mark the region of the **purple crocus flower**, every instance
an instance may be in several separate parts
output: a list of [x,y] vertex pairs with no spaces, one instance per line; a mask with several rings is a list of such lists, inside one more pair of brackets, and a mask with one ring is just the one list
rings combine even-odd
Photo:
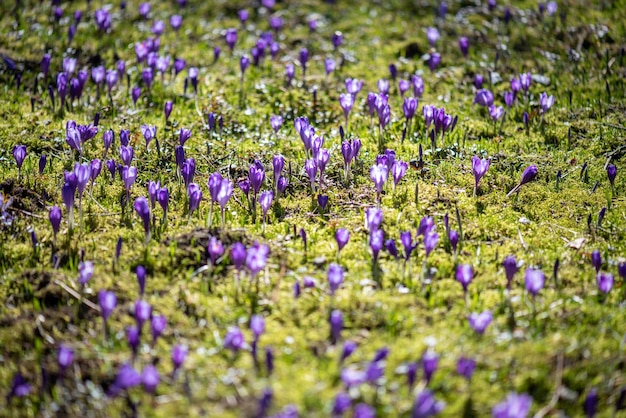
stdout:
[[155,393],[156,389],[160,382],[160,377],[158,372],[155,366],[150,364],[150,365],[145,366],[141,374],[141,383],[145,391],[149,393]]
[[352,404],[352,400],[350,396],[346,393],[341,392],[334,397],[332,412],[333,416],[342,416],[351,408]]
[[350,237],[350,233],[347,229],[343,228],[338,228],[335,234],[335,238],[338,246],[338,252],[342,250],[349,241]]
[[[587,418],[591,418],[595,417],[597,413],[598,401],[599,401],[598,397],[598,393],[596,388],[592,388],[587,395],[584,401],[583,405],[583,409],[585,414]],[[617,412],[617,406],[616,409]]]
[[598,273],[602,265],[602,258],[601,254],[599,250],[594,250],[591,255],[592,266],[593,265],[594,266],[596,273]]
[[437,232],[432,232],[432,231],[424,235],[424,244],[426,255],[427,258],[429,255],[434,249],[437,245],[438,244],[439,236]]
[[541,113],[544,114],[553,106],[555,101],[554,96],[548,95],[546,95],[548,94],[544,92],[540,94],[540,101]]
[[190,217],[195,210],[199,208],[200,201],[202,200],[202,192],[199,185],[195,183],[189,183],[187,189],[188,196],[189,200],[189,207],[188,209]]
[[265,191],[259,195],[259,203],[262,209],[263,213],[264,223],[267,216],[267,213],[272,204],[274,196],[274,192],[272,191]]
[[141,88],[137,86],[136,86],[132,88],[131,95],[134,104],[135,106],[141,94]]
[[283,119],[281,116],[277,115],[272,115],[270,118],[270,123],[273,130],[276,134],[279,131],[283,123]]
[[156,199],[159,204],[160,204],[165,214],[167,214],[168,207],[169,201],[169,192],[167,188],[168,187],[163,187],[158,190]]
[[378,196],[379,201],[381,192],[382,194],[383,187],[387,179],[389,170],[387,164],[376,164],[371,167],[370,172],[370,178],[374,183]]
[[494,123],[501,119],[504,114],[504,109],[500,106],[490,105],[488,108],[489,114],[492,119]]
[[387,239],[384,244],[385,248],[389,254],[393,256],[396,260],[398,259],[399,255],[396,243],[397,242],[393,239]]
[[406,260],[408,261],[410,257],[412,252],[415,248],[413,244],[413,242],[412,235],[410,231],[403,231],[400,235],[400,239],[404,249],[404,253],[405,259]]
[[437,369],[438,367],[439,357],[435,351],[428,349],[423,355],[421,361],[422,367],[427,384],[431,381],[432,377]]
[[[402,97],[404,95],[410,88],[411,84],[409,80],[405,79],[400,79],[398,82],[398,88]],[[404,105],[406,108],[406,101],[405,99],[405,105]],[[404,108],[405,114],[406,117],[406,111]]]
[[339,264],[335,263],[331,263],[328,268],[327,277],[329,284],[331,295],[334,295],[336,291],[340,288],[344,281],[344,273],[343,269]]
[[98,298],[99,304],[101,311],[102,316],[105,322],[110,316],[115,308],[117,304],[117,299],[115,294],[111,291],[107,291],[103,289],[98,294]]
[[153,343],[162,335],[165,330],[167,326],[167,321],[164,315],[154,315],[151,319],[151,330],[153,341]]
[[492,105],[494,101],[494,96],[492,92],[490,90],[486,89],[481,89],[477,91],[474,99],[474,103],[479,105],[481,106],[488,107]]
[[258,193],[265,179],[265,170],[263,166],[259,160],[257,160],[249,167],[249,182],[254,192],[255,198]]
[[142,299],[140,299],[135,302],[135,308],[134,313],[135,319],[137,323],[137,327],[140,333],[142,329],[143,324],[151,318],[152,314],[152,308],[150,304],[146,301]]
[[531,73],[521,73],[519,77],[520,88],[526,92],[528,92],[532,80],[532,76]]
[[185,185],[188,186],[192,183],[195,173],[195,168],[196,166],[194,158],[187,158],[183,163],[181,169],[181,174],[183,178]]
[[474,196],[478,195],[477,194],[479,183],[481,179],[490,167],[491,159],[481,159],[477,156],[472,156],[472,169],[474,176],[475,181],[474,190]]
[[466,37],[460,37],[458,42],[460,50],[464,57],[467,58],[469,50],[469,39]]
[[510,289],[512,281],[515,275],[519,269],[515,256],[509,255],[504,259],[503,263],[503,267],[504,267],[507,280],[507,289]]
[[472,282],[474,275],[473,267],[469,264],[461,264],[457,266],[455,278],[461,284],[465,293],[467,293],[468,286]]
[[326,76],[330,75],[336,68],[336,62],[334,59],[330,58],[326,58],[325,61],[325,70]]
[[506,105],[509,109],[513,106],[515,99],[515,94],[512,92],[505,92],[504,95],[504,101]]
[[513,392],[508,394],[505,400],[493,407],[492,412],[492,418],[526,418],[530,410],[532,403],[532,398],[526,394],[517,395],[519,394]]
[[61,209],[56,205],[55,205],[50,209],[49,214],[49,221],[51,225],[53,230],[54,239],[56,242],[56,236],[59,232],[62,215]]
[[223,341],[223,347],[232,351],[235,353],[241,349],[245,347],[245,340],[243,334],[239,328],[235,326],[231,326],[233,327],[229,327]]
[[212,265],[216,265],[218,260],[224,253],[224,247],[220,240],[216,236],[212,236],[209,241],[208,248],[208,253],[210,261]]
[[382,215],[383,217],[382,210],[379,208],[372,207],[365,210],[365,226],[370,233],[378,229],[382,223]]
[[403,112],[407,121],[410,121],[414,116],[416,112],[418,106],[418,102],[417,98],[409,97],[404,99],[403,108]]
[[331,337],[333,344],[339,341],[341,336],[341,332],[343,328],[343,316],[341,310],[336,309],[331,312],[329,321],[331,330]]
[[305,161],[305,171],[309,177],[310,182],[313,194],[315,191],[315,180],[317,173],[318,168],[317,165],[317,161],[312,158]]
[[432,393],[429,389],[424,389],[419,393],[417,394],[411,416],[413,418],[428,418],[433,417],[439,414],[445,407],[445,403],[442,401],[437,401]]
[[482,335],[491,322],[492,322],[493,318],[492,312],[488,310],[478,313],[471,313],[469,316],[469,324],[478,334]]
[[617,170],[615,165],[613,164],[608,164],[606,168],[607,174],[607,176],[610,182],[612,189],[614,186],[614,182],[617,174]]
[[131,163],[134,156],[134,150],[131,146],[127,146],[122,145],[120,148],[119,153],[120,151],[120,157],[122,161],[125,166],[130,166]]
[[180,369],[186,358],[188,354],[188,346],[181,344],[174,346],[172,352],[172,356],[171,354],[174,369],[174,373],[175,372]]
[[378,260],[378,256],[384,245],[384,233],[381,229],[377,229],[370,232],[369,239],[369,246],[372,251],[374,263]]
[[94,271],[94,266],[93,262],[89,261],[79,262],[78,271],[79,274],[78,281],[83,287],[90,280],[93,275]]
[[170,24],[171,26],[174,30],[177,33],[182,25],[183,18],[179,15],[172,15],[170,18]]
[[520,183],[513,188],[507,195],[507,197],[518,191],[523,185],[533,180],[536,176],[538,172],[538,169],[536,165],[531,165],[526,168],[522,174],[522,177]]
[[18,371],[14,376],[11,383],[11,388],[7,396],[7,401],[14,397],[25,397],[29,395],[31,391],[32,387],[24,378]]
[[393,176],[394,185],[394,189],[400,181],[405,175],[408,169],[408,165],[406,162],[397,160],[398,161],[395,161],[391,167],[392,176]]
[[236,242],[231,247],[230,254],[230,258],[232,263],[236,269],[240,271],[244,265],[246,261],[246,250],[245,245],[240,242]]
[[430,27],[426,29],[426,33],[428,41],[431,47],[435,46],[440,37],[439,31],[435,28],[434,27]]
[[139,287],[139,290],[140,296],[143,296],[144,294],[146,278],[146,274],[147,274],[145,267],[142,265],[138,265],[136,269],[136,275]]
[[150,234],[150,219],[151,221],[150,209],[148,201],[145,197],[141,196],[136,198],[133,205],[135,210],[137,214],[141,219],[143,223],[146,240],[149,240]]
[[40,157],[38,165],[40,175],[43,174],[44,171],[47,163],[47,156],[46,154],[42,154]]
[[428,62],[429,69],[433,72],[436,70],[441,62],[441,57],[440,53],[436,52],[432,52],[429,57]]
[[613,274],[601,272],[596,275],[597,284],[600,291],[606,294],[610,292],[613,287],[614,283],[614,278]]
[[109,395],[116,396],[120,392],[131,388],[137,386],[141,384],[141,377],[139,373],[129,364],[125,363],[119,369],[114,382],[111,387],[109,391]]
[[151,8],[150,3],[146,2],[140,4],[138,10],[140,15],[143,19],[147,19]]
[[355,78],[346,78],[345,83],[346,89],[350,95],[356,96],[361,90],[363,86],[363,81]]
[[74,350],[70,347],[66,345],[62,344],[59,348],[57,355],[57,360],[61,373],[64,374],[69,367],[73,363],[74,355]]
[[165,122],[167,123],[173,109],[173,102],[171,101],[166,101],[164,107]]
[[291,84],[292,81],[295,75],[295,67],[292,63],[287,63],[285,67],[285,75],[286,81],[288,85]]
[[537,269],[527,268],[525,275],[525,286],[527,290],[534,298],[544,286],[545,280],[545,275],[541,270]]
[[21,168],[26,157],[27,151],[27,149],[25,145],[17,145],[13,147],[13,155],[17,165],[19,171],[21,171]]
[[346,127],[348,126],[348,118],[354,104],[354,96],[350,94],[341,94],[339,100],[340,105],[344,113],[344,115]]
[[268,246],[265,244],[254,243],[247,251],[246,256],[246,266],[250,273],[253,278],[266,266],[270,250]]
[[146,148],[147,150],[149,144],[156,136],[156,126],[154,125],[149,125],[143,124],[140,128],[145,140],[146,144]]
[[470,381],[473,374],[476,366],[476,360],[466,357],[461,357],[457,360],[456,369],[457,373],[462,376],[467,380]]
[[249,67],[250,63],[250,59],[247,55],[243,55],[240,59],[240,63],[241,77],[243,81],[244,74],[247,68]]
[[250,329],[251,329],[254,336],[254,339],[256,342],[265,331],[265,320],[263,316],[261,315],[253,315],[250,320]]

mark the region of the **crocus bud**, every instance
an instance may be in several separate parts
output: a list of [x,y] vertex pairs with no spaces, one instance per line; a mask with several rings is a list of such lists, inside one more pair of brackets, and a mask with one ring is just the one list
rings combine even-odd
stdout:
[[172,360],[175,373],[181,367],[185,360],[188,354],[188,346],[180,344],[173,347],[172,353]]
[[596,388],[592,388],[587,395],[584,402],[583,407],[585,414],[587,418],[592,418],[596,415],[597,411],[598,401],[598,394]]
[[21,168],[25,159],[27,153],[27,149],[25,145],[15,145],[13,149],[13,155],[17,165],[19,171]]
[[464,57],[466,57],[468,56],[469,46],[469,39],[466,37],[460,37],[458,43],[459,41],[459,47]]
[[47,162],[47,158],[46,154],[42,154],[39,160],[39,173],[40,175],[43,174]]
[[136,275],[139,287],[139,290],[140,296],[143,296],[144,294],[146,278],[146,270],[144,266],[142,265],[138,265],[136,269]]
[[431,350],[427,350],[424,354],[421,359],[422,367],[427,384],[431,381],[433,375],[438,367],[438,362],[439,358],[437,354]]
[[73,363],[74,353],[73,349],[66,345],[61,345],[58,350],[57,359],[60,371],[63,375],[69,367]]
[[164,107],[165,122],[167,123],[173,109],[173,105],[172,101],[166,101]]
[[612,187],[614,187],[614,182],[617,174],[617,170],[615,165],[613,164],[609,164],[606,169],[608,178]]
[[517,263],[515,256],[509,255],[504,259],[503,263],[503,267],[504,267],[507,280],[507,289],[510,289],[512,281],[515,275],[519,269]]
[[61,209],[56,205],[50,209],[49,214],[49,220],[53,230],[54,239],[56,239],[56,236],[59,232],[62,215]]
[[602,259],[601,254],[599,250],[594,250],[591,255],[591,260],[594,267],[596,271],[596,273],[598,273],[601,267],[602,263]]
[[334,344],[339,341],[343,327],[343,316],[340,310],[332,310],[330,317],[331,339]]

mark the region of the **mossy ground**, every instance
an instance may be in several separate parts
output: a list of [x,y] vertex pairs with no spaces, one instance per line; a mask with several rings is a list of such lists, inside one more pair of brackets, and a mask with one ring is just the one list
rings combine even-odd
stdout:
[[[114,89],[111,103],[88,82],[83,98],[66,111],[51,110],[44,79],[37,75],[43,52],[53,52],[52,74],[59,71],[63,54],[76,57],[80,68],[125,59],[133,86],[141,82],[133,45],[149,36],[150,24],[137,15],[138,2],[130,2],[124,15],[114,3],[112,32],[100,35],[93,22],[94,7],[81,1],[68,4],[60,26],[53,23],[50,5],[35,2],[14,10],[10,4],[1,4],[0,50],[24,71],[19,92],[12,72],[4,66],[0,75],[0,176],[4,193],[14,197],[12,226],[2,228],[0,239],[0,293],[5,302],[0,309],[0,386],[6,392],[16,370],[37,388],[28,398],[12,400],[1,412],[7,416],[49,415],[57,408],[68,416],[112,416],[127,412],[132,402],[144,416],[253,416],[263,389],[271,387],[274,394],[272,413],[293,402],[303,416],[328,416],[334,395],[341,390],[338,359],[342,347],[329,342],[328,315],[333,307],[344,313],[343,338],[356,341],[360,347],[348,363],[358,367],[383,346],[391,348],[382,387],[361,386],[359,398],[375,406],[380,416],[408,416],[414,399],[398,369],[432,346],[442,359],[430,387],[447,405],[444,416],[485,416],[510,390],[533,395],[533,413],[550,404],[548,414],[582,415],[582,400],[593,386],[599,390],[601,416],[610,416],[624,385],[625,287],[615,270],[626,253],[625,148],[626,106],[624,99],[626,2],[561,1],[558,8],[566,17],[538,16],[536,2],[513,2],[511,23],[504,25],[502,4],[493,12],[469,2],[448,2],[450,10],[444,22],[435,18],[435,3],[399,1],[366,4],[338,0],[337,5],[313,1],[277,4],[276,10],[285,20],[277,59],[246,70],[244,102],[240,102],[239,55],[250,50],[260,32],[268,29],[267,18],[245,2],[194,3],[180,10],[185,22],[177,37],[169,28],[161,38],[161,52],[200,68],[199,92],[183,92],[184,73],[160,81],[133,106],[124,81]],[[368,171],[379,150],[364,100],[380,78],[389,78],[388,64],[395,63],[403,79],[420,70],[427,86],[419,104],[443,106],[460,120],[454,132],[432,153],[420,119],[410,137],[401,142],[404,121],[396,83],[391,88],[392,121],[385,134],[386,143],[404,162],[417,158],[419,143],[424,147],[425,169],[411,170],[393,193],[389,187],[382,197],[385,237],[398,238],[401,230],[415,230],[422,216],[433,216],[442,240],[427,261],[432,283],[422,286],[423,245],[406,265],[385,253],[374,268],[363,223],[363,210],[377,203]],[[145,248],[141,222],[119,205],[125,193],[119,178],[112,182],[106,168],[83,200],[84,226],[69,233],[65,216],[57,243],[60,267],[52,268],[52,231],[47,220],[49,206],[61,203],[62,169],[70,169],[77,158],[65,143],[65,121],[90,122],[99,111],[101,129],[131,129],[139,174],[130,196],[144,196],[147,180],[158,180],[172,191],[168,223]],[[234,180],[245,177],[251,159],[258,158],[269,168],[273,154],[282,153],[290,166],[290,188],[271,211],[267,227],[248,213],[244,197],[238,189],[228,205],[225,228],[206,228],[208,201],[190,219],[186,214],[186,197],[174,163],[175,130],[187,126],[194,132],[185,149],[197,162],[196,180],[206,192],[207,174],[217,171]],[[130,357],[123,330],[133,322],[128,310],[138,294],[134,268],[143,263],[148,269],[146,299],[169,320],[167,330],[155,347],[142,349],[136,366],[155,360],[163,379],[155,398],[134,389],[128,397],[109,399],[103,394],[114,378],[118,366]],[[224,260],[208,275],[193,277],[193,272],[205,263],[207,236],[218,235],[224,243],[264,241],[271,245],[271,260],[254,287],[235,292],[235,270]],[[498,73],[504,81],[491,85],[499,105],[510,78],[525,70],[548,78],[548,85],[533,84],[529,98],[509,112],[500,131],[473,102],[475,74]],[[330,197],[326,211],[319,211],[303,169],[305,152],[292,124],[296,116],[306,116],[325,137],[331,154],[322,191]],[[248,319],[254,313],[265,315],[268,324],[259,346],[273,347],[277,362],[273,376],[255,367],[248,352],[234,355],[221,347],[227,327],[239,324],[249,340]],[[344,183],[338,126],[344,122],[338,99],[348,76],[366,81],[350,117],[348,136],[362,138],[363,148],[349,184]],[[101,317],[58,284],[77,290],[77,265],[81,253],[97,267],[84,295],[94,303],[100,288],[116,291],[119,306],[110,321],[110,337],[103,342]],[[523,271],[518,274],[509,298],[505,297],[502,260],[509,253],[547,273],[546,287],[533,302],[523,290]],[[598,292],[589,253],[599,248],[607,270],[616,275],[616,286],[605,298]],[[57,379],[56,350],[64,342],[76,351],[76,366],[51,392],[39,390]],[[441,67],[431,74],[421,55],[429,51],[424,29],[435,24],[440,30]],[[442,218],[447,212],[454,229],[458,209],[464,237],[456,260],[444,236]],[[246,6],[252,12],[249,24],[241,29],[233,57],[223,42],[223,29],[240,26],[235,13]],[[284,63],[296,63],[301,46],[312,52],[305,81],[300,68],[291,87],[284,84]],[[477,272],[466,302],[453,276],[456,262],[472,264]],[[334,260],[346,269],[346,283],[334,298],[327,293],[326,268]],[[170,349],[177,342],[190,346],[190,355],[178,380],[171,379]],[[468,313],[492,309],[495,321],[481,337],[467,324]],[[492,165],[473,198],[472,155],[492,157]],[[455,373],[455,361],[461,354],[475,357],[479,365],[470,385]],[[505,197],[528,164],[538,165],[539,177],[512,198]],[[160,150],[144,148],[139,125],[156,123]],[[308,274],[322,285],[293,299],[293,283]],[[72,10],[86,11],[74,40],[68,46],[66,34]],[[29,152],[20,177],[10,152],[15,144],[26,144]],[[538,96],[543,90],[556,97],[556,104],[540,123]],[[167,20],[177,6],[172,2],[152,4],[151,18]],[[208,111],[224,117],[222,135],[209,134],[205,125]],[[337,257],[334,231],[343,226],[353,234],[347,247]],[[87,144],[84,158],[103,158],[101,133]],[[323,60],[330,56],[344,63],[326,81]],[[470,56],[464,60],[456,44],[461,34],[470,38]],[[280,113],[286,120],[278,135],[271,132],[269,116]],[[604,167],[609,162],[619,167],[615,187],[611,190]],[[329,37],[339,29],[346,41],[334,52]],[[162,110],[166,99],[175,102],[170,122],[165,124]],[[36,161],[45,152],[51,165],[39,176]],[[113,263],[116,241],[124,239],[119,266]],[[313,15],[321,22],[316,32],[310,34],[306,22]],[[212,65],[213,46],[223,47],[221,59]],[[521,119],[525,109],[532,115],[528,133]],[[33,252],[29,229],[33,227],[40,243]],[[602,207],[609,208],[600,227],[596,222]],[[297,233],[302,228],[307,232],[307,249]],[[204,291],[203,278],[212,282],[210,294]],[[41,367],[47,371],[49,382],[43,382]],[[561,393],[556,403],[549,403],[557,390]]]

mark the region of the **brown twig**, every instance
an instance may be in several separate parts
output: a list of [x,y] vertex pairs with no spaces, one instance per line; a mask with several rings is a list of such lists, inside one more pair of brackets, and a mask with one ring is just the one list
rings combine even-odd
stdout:
[[98,312],[102,312],[99,306],[93,303],[87,299],[83,298],[79,293],[72,289],[62,282],[58,280],[54,280],[54,283],[58,285],[64,290],[72,296],[90,308]]

